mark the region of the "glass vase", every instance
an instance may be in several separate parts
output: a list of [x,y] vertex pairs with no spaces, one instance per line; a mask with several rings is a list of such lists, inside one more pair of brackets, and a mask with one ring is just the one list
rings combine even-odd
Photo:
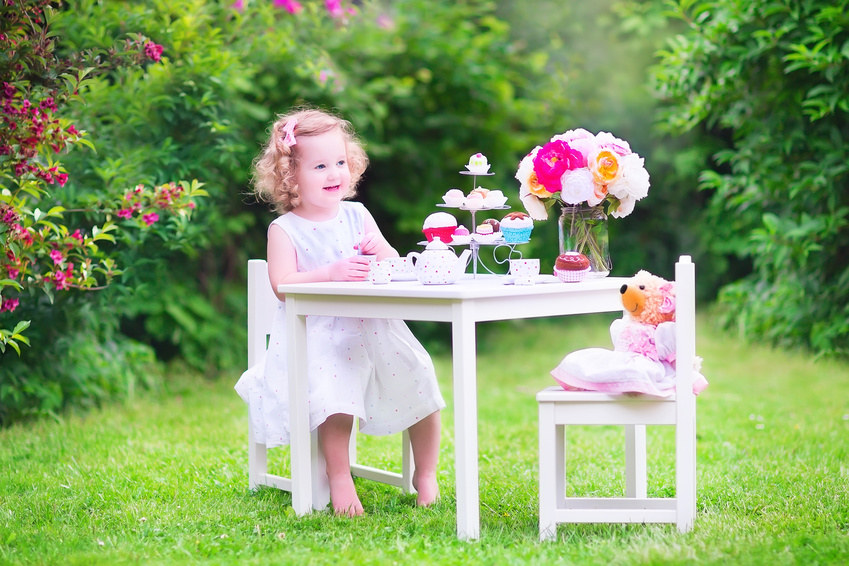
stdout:
[[558,221],[559,249],[561,254],[567,251],[575,251],[583,254],[590,260],[590,270],[586,278],[602,278],[608,276],[612,268],[612,263],[609,252],[608,219],[602,205],[593,207],[585,206],[564,206]]

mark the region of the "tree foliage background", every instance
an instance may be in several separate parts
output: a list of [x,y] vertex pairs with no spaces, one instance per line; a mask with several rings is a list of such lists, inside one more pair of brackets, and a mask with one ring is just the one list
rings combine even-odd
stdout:
[[849,351],[849,174],[849,5],[848,1],[730,0],[703,2],[690,0],[674,3],[675,15],[688,26],[662,53],[653,78],[667,105],[658,122],[671,132],[693,132],[722,144],[699,179],[709,199],[703,232],[710,235],[709,249],[714,255],[735,258],[740,265],[734,281],[722,288],[719,300],[726,324],[750,339],[764,339],[783,346],[806,347],[821,355],[846,355]]
[[[847,336],[846,190],[845,186],[846,3],[734,0],[606,0],[564,3],[552,0],[435,2],[423,0],[366,1],[331,14],[325,2],[146,0],[142,2],[73,0],[59,3],[53,27],[60,56],[92,49],[106,50],[130,34],[142,34],[163,47],[161,63],[143,69],[122,69],[94,79],[66,116],[86,131],[95,148],[62,156],[71,179],[57,199],[91,198],[119,187],[197,178],[209,193],[179,242],[125,249],[120,284],[94,301],[31,313],[45,330],[36,347],[0,359],[0,376],[28,375],[42,385],[0,408],[0,416],[53,412],[76,398],[92,402],[109,397],[115,388],[95,386],[141,374],[149,387],[163,382],[162,362],[181,362],[209,376],[234,375],[244,366],[245,266],[248,258],[265,256],[265,230],[273,215],[250,197],[250,166],[276,114],[302,102],[334,110],[350,120],[366,142],[371,162],[359,194],[399,252],[417,249],[422,222],[449,187],[467,188],[468,178],[457,174],[471,153],[485,152],[496,174],[485,186],[503,189],[513,207],[521,210],[514,173],[520,158],[553,135],[575,127],[613,132],[645,157],[652,183],[650,193],[629,217],[610,221],[613,275],[629,275],[642,268],[669,278],[676,255],[690,252],[699,266],[699,291],[706,302],[720,292],[728,323],[749,335],[812,348],[823,353],[845,353]],[[523,250],[550,269],[556,254],[556,222],[536,224],[532,242]],[[50,381],[61,359],[70,363],[66,379]],[[440,330],[424,327],[425,340],[439,341]],[[140,362],[127,364],[130,350]]]

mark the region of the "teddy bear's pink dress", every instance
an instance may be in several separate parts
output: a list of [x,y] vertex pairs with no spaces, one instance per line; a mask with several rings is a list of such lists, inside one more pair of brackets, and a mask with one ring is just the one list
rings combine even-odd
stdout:
[[[610,333],[614,347],[613,351],[601,348],[587,348],[570,353],[550,373],[565,390],[587,390],[614,393],[642,393],[666,398],[675,392],[675,322],[663,322],[655,326],[618,319],[611,324]],[[694,377],[693,390],[697,395],[708,386],[705,378],[697,370]]]

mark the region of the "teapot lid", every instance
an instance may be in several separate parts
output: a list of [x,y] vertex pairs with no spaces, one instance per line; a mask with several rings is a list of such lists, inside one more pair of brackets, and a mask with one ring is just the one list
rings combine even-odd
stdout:
[[449,246],[443,242],[441,240],[438,236],[434,236],[432,241],[426,245],[426,251],[437,250],[450,250]]

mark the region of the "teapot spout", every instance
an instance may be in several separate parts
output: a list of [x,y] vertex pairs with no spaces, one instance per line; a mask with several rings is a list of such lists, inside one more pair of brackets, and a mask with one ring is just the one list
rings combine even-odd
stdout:
[[461,266],[461,271],[465,271],[466,267],[467,267],[472,254],[472,251],[469,249],[465,249],[461,254],[458,259],[458,265]]

